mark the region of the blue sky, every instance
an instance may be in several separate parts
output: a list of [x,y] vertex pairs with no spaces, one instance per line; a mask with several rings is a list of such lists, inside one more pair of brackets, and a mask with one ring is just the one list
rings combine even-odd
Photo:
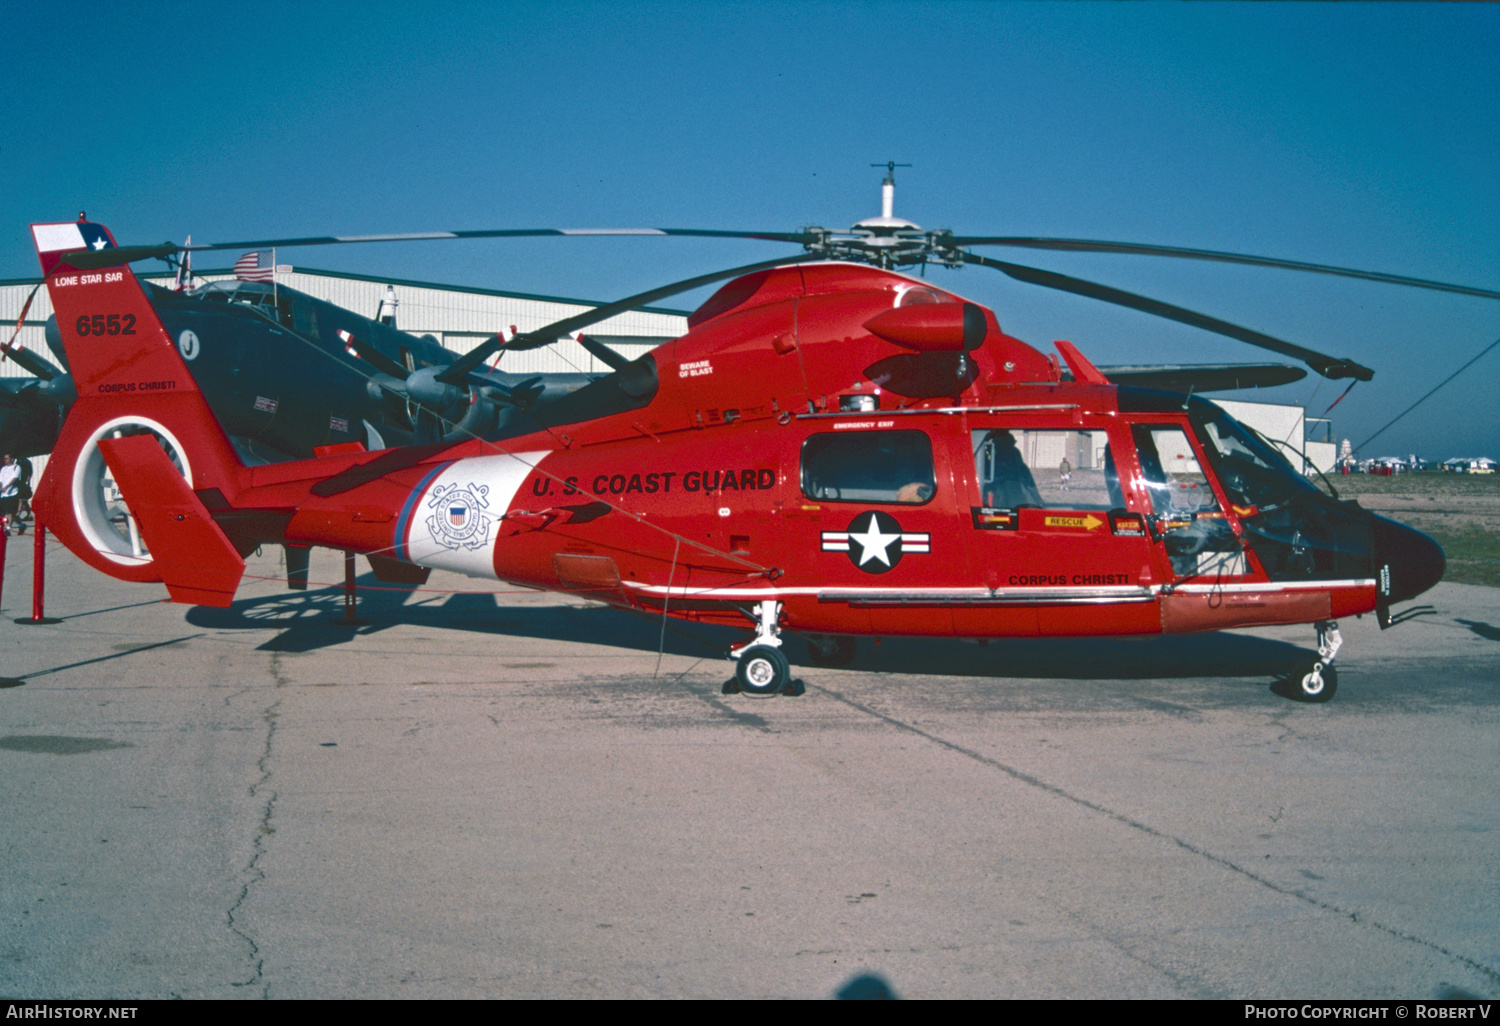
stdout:
[[[89,212],[127,243],[497,227],[706,227],[765,230],[844,226],[878,212],[879,160],[914,164],[898,173],[897,216],[970,234],[1054,235],[1231,250],[1500,288],[1500,4],[981,3],[357,3],[234,5],[81,3],[15,6],[6,18],[11,54],[0,140],[0,279],[36,275],[26,224]],[[994,256],[1080,276],[1183,305],[1376,369],[1334,412],[1336,433],[1359,443],[1500,335],[1500,302],[1284,272],[1139,258],[986,250]],[[404,244],[282,251],[282,263],[604,300],[782,251],[766,244],[648,238]],[[941,285],[993,308],[1006,330],[1041,347],[1068,338],[1098,363],[1258,360],[1263,354],[1233,341],[971,269],[931,272]],[[1366,453],[1500,454],[1500,348],[1371,444]],[[1343,388],[1317,378],[1244,398],[1298,402],[1319,414]]]

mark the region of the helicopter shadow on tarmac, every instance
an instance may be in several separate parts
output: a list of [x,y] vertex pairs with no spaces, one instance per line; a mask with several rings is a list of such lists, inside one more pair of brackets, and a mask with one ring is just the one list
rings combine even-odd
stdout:
[[[730,644],[748,639],[749,631],[669,620],[663,634],[661,618],[598,605],[499,606],[488,592],[438,593],[413,600],[411,590],[377,585],[372,577],[359,580],[358,627],[343,624],[343,588],[311,588],[306,592],[241,599],[228,608],[193,607],[185,619],[195,627],[218,630],[282,628],[259,648],[286,653],[314,651],[399,626],[573,643],[580,642],[711,660],[722,660]],[[860,638],[857,653],[845,669],[860,671],[936,676],[1094,680],[1124,680],[1217,677],[1274,677],[1311,651],[1285,642],[1242,634],[1208,634],[1119,638],[996,639],[983,645],[933,638]],[[814,669],[806,643],[792,634],[786,652],[794,665]]]

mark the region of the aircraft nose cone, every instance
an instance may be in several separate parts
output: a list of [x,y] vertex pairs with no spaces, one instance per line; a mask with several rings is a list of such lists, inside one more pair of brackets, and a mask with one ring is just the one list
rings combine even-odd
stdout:
[[[1375,517],[1374,546],[1377,564],[1377,580],[1382,592],[1388,592],[1387,603],[1395,603],[1413,598],[1434,586],[1442,578],[1446,563],[1444,551],[1433,539],[1423,533],[1391,520]],[[1389,584],[1380,578],[1389,574]]]

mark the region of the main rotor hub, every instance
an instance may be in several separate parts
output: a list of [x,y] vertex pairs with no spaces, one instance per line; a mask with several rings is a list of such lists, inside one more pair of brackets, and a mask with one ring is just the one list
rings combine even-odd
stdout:
[[804,228],[804,234],[813,238],[804,244],[808,251],[832,259],[869,263],[884,269],[921,264],[933,259],[949,267],[961,267],[964,263],[962,253],[951,245],[952,230],[925,231],[917,224],[894,216],[894,169],[911,165],[887,162],[871,166],[886,166],[889,172],[882,183],[882,215],[858,221],[845,233],[816,227]]
[[804,228],[803,233],[811,238],[803,244],[808,251],[833,260],[868,263],[888,270],[898,266],[908,266],[933,261],[955,268],[964,266],[963,253],[951,244],[953,232],[949,229],[925,231],[913,223],[899,219],[881,217],[859,222],[845,232],[815,227]]

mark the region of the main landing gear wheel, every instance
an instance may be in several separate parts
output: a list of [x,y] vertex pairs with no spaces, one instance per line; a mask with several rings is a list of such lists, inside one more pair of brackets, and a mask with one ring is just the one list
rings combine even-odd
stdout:
[[1314,703],[1326,702],[1333,697],[1337,689],[1337,673],[1333,665],[1318,659],[1295,664],[1287,684],[1294,699],[1305,702]]
[[749,647],[740,653],[735,674],[736,680],[742,692],[753,695],[767,696],[776,694],[786,688],[790,681],[790,668],[788,660],[779,648],[757,644]]
[[825,636],[808,636],[809,660],[818,667],[836,668],[844,667],[850,664],[856,655],[857,647],[855,639],[845,636],[823,635]]

